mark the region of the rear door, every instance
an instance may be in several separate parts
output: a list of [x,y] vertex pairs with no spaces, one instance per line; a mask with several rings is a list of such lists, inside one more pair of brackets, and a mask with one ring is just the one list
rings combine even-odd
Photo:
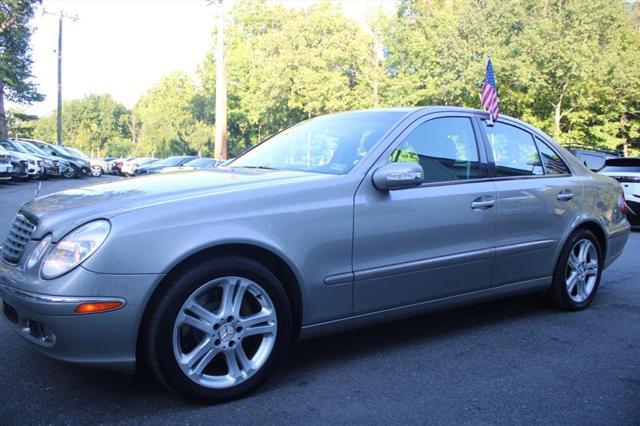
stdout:
[[[480,131],[470,115],[439,115],[421,119],[410,126],[374,165],[356,193],[355,200],[353,263],[354,269],[354,307],[356,313],[364,313],[416,303],[482,289],[490,286],[496,215],[495,211],[496,191],[494,182],[486,180],[486,157],[483,150],[478,149],[477,137]],[[387,191],[379,191],[372,185],[371,172],[388,162],[416,162],[422,165],[425,175],[424,183],[418,187]]]
[[552,275],[556,249],[564,232],[574,220],[582,193],[581,183],[572,177],[570,170],[554,149],[541,138],[516,123],[499,121],[492,126],[482,125],[486,138],[488,155],[497,190],[496,256],[492,281],[493,286],[547,278]]

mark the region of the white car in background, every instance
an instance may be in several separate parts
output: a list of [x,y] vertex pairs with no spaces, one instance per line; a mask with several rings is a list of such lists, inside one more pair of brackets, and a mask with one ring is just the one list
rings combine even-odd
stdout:
[[30,153],[20,146],[9,139],[4,139],[0,141],[0,145],[12,155],[17,161],[26,161],[27,165],[27,176],[31,178],[39,178],[45,175],[45,170],[44,163],[42,159]]
[[603,168],[598,172],[604,175],[614,178],[620,183],[623,189],[627,207],[626,212],[628,220],[633,227],[640,227],[640,158],[616,158],[606,160]]
[[137,157],[130,160],[123,162],[121,169],[121,173],[127,176],[133,176],[136,168],[142,165],[150,164],[158,159],[146,157]]
[[0,181],[6,180],[10,180],[12,176],[13,168],[11,161],[11,154],[7,151],[4,148],[0,147]]

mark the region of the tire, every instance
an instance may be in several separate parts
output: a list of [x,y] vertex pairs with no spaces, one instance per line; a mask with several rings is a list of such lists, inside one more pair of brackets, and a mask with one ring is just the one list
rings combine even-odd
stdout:
[[[599,242],[593,233],[585,229],[577,229],[569,238],[562,250],[554,271],[552,287],[550,293],[551,302],[559,309],[570,311],[585,309],[591,304],[596,295],[600,282],[603,263],[602,250]],[[581,258],[581,247],[586,247],[586,257]]]
[[102,176],[103,172],[103,169],[99,166],[95,166],[91,168],[91,173],[90,173],[92,177],[98,177]]
[[[261,264],[253,260],[234,256],[216,258],[184,270],[183,274],[162,286],[152,299],[141,332],[141,356],[145,366],[156,379],[171,391],[197,402],[206,403],[220,402],[237,398],[251,391],[271,373],[276,363],[286,352],[292,333],[292,315],[289,301],[282,285],[273,273]],[[245,311],[225,311],[220,301],[226,288],[235,296],[244,285],[244,292],[240,303]],[[269,311],[268,320],[251,325],[245,320],[252,315],[263,315]],[[193,300],[198,302],[198,307],[207,306],[206,311],[192,311],[185,306],[195,306]],[[272,334],[247,336],[259,329],[270,329]],[[257,302],[258,312],[250,312],[252,302]],[[231,359],[235,359],[236,372],[232,374]],[[198,328],[191,326],[194,316],[198,321]],[[272,310],[263,308],[271,302]],[[227,313],[236,312],[236,318]],[[205,355],[190,356],[195,353],[201,353]],[[240,350],[246,357],[242,357],[238,354]],[[245,369],[244,364],[253,366]],[[193,346],[185,350],[189,343]],[[178,363],[179,358],[185,362]]]
[[63,176],[64,177],[68,179],[72,179],[77,177],[77,173],[74,167],[69,167],[64,171]]

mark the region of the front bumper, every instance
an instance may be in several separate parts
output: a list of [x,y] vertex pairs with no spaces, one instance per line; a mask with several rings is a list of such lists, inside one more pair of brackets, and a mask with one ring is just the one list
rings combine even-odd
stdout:
[[[139,327],[147,301],[161,276],[153,274],[131,275],[112,275],[95,273],[80,267],[55,280],[34,279],[19,268],[0,260],[0,294],[3,316],[17,333],[43,353],[57,359],[75,363],[122,369],[132,369],[135,365],[136,347]],[[79,304],[107,300],[123,301],[124,306],[116,310],[91,314],[77,314],[73,311]]]
[[13,166],[9,163],[5,164],[3,163],[1,164],[0,165],[0,180],[7,180],[11,179],[13,172]]

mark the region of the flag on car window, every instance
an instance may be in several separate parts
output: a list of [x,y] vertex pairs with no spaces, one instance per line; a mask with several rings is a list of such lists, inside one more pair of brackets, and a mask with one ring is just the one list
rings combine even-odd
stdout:
[[487,57],[487,64],[484,85],[483,83],[481,94],[481,100],[482,108],[488,112],[489,112],[492,121],[498,120],[499,114],[499,101],[494,71],[492,65],[491,60]]

